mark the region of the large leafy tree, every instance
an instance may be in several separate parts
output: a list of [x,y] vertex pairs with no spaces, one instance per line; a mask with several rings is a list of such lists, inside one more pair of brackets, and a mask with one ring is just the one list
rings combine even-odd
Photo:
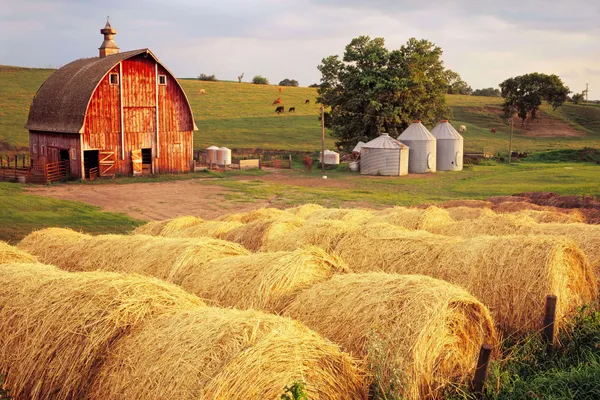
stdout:
[[557,75],[549,75],[538,73],[532,73],[507,79],[500,84],[501,92],[504,102],[503,106],[506,117],[517,113],[524,123],[530,113],[534,120],[538,111],[545,100],[548,103],[555,109],[562,105],[566,100],[570,90]]
[[352,40],[346,47],[343,58],[332,56],[324,58],[318,68],[322,74],[321,83],[318,89],[318,101],[331,109],[326,118],[325,122],[337,140],[336,145],[346,148],[352,147],[360,140],[367,141],[376,137],[382,132],[387,132],[394,137],[408,126],[413,119],[420,119],[427,123],[433,123],[443,117],[449,117],[450,110],[447,106],[445,97],[448,87],[445,71],[441,58],[442,52],[441,48],[426,40],[411,39],[399,49],[391,51],[385,48],[384,39],[362,36]]
[[445,76],[448,83],[447,92],[449,94],[453,94],[470,95],[473,93],[473,89],[464,81],[458,73],[449,69],[445,71]]

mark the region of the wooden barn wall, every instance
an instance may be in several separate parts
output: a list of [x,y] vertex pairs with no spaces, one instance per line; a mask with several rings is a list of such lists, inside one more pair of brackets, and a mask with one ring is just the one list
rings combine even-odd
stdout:
[[69,157],[70,161],[71,175],[81,178],[81,158],[80,135],[76,134],[66,134],[46,132],[30,131],[29,136],[30,151],[31,159],[36,166],[60,161],[60,150],[69,150]]

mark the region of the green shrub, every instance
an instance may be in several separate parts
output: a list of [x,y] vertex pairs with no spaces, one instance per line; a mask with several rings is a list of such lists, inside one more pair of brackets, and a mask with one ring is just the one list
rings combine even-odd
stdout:
[[217,81],[217,79],[215,75],[208,75],[203,73],[198,76],[198,80],[205,81]]
[[268,79],[262,76],[258,75],[252,79],[252,83],[255,84],[268,85],[269,83]]

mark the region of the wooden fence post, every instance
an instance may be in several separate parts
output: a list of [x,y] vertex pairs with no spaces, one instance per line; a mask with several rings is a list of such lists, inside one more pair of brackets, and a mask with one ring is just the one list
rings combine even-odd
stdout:
[[473,391],[476,395],[479,400],[483,397],[483,389],[487,376],[489,361],[491,355],[492,347],[487,344],[483,344],[481,347],[478,360],[476,369],[473,380],[471,386]]
[[546,344],[546,351],[548,355],[551,355],[553,351],[554,345],[555,324],[557,296],[553,295],[547,295],[546,298],[545,308],[545,312],[543,324],[544,328],[543,334],[544,340]]

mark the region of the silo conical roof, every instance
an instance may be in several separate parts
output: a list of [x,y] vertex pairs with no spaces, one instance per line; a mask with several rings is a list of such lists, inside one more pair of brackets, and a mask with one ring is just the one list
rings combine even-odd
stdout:
[[459,140],[463,138],[449,122],[448,120],[442,120],[430,133],[437,139],[448,140]]
[[435,138],[429,131],[420,121],[416,120],[400,135],[399,134],[398,140],[402,141],[405,140],[435,140]]
[[407,146],[394,139],[387,134],[389,133],[382,133],[380,136],[362,145],[362,148],[366,148],[389,149],[396,149],[409,148]]
[[206,150],[219,150],[219,147],[213,145],[213,146],[208,147]]

